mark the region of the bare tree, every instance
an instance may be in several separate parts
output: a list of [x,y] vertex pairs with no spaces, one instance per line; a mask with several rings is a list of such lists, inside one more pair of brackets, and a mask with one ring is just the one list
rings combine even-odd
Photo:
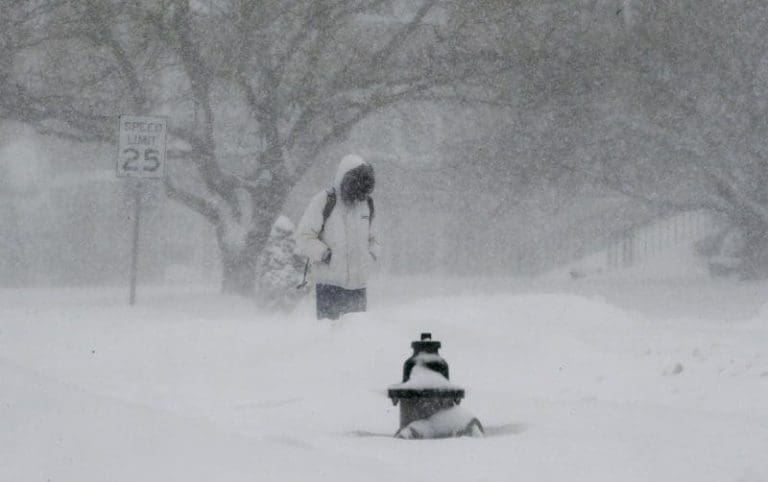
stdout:
[[476,164],[501,176],[524,184],[541,177],[572,183],[591,183],[662,210],[708,209],[729,220],[745,237],[740,270],[745,277],[768,276],[768,163],[766,159],[768,54],[763,43],[768,33],[766,5],[753,1],[731,4],[714,1],[646,1],[538,2],[515,1],[515,8],[497,2],[475,0],[465,3],[468,21],[483,26],[484,42],[497,48],[501,62],[510,65],[483,85],[496,92],[493,98],[505,112],[497,129],[487,129],[481,138],[469,140],[469,144],[484,145],[483,151],[474,148]]
[[450,39],[452,24],[437,17],[451,14],[435,0],[413,2],[409,13],[398,17],[380,15],[393,3],[386,0],[216,0],[204,1],[174,0],[123,2],[104,0],[26,2],[3,0],[3,10],[13,22],[3,28],[3,48],[0,60],[0,117],[33,124],[40,132],[85,141],[114,142],[114,118],[121,113],[169,115],[175,147],[170,153],[178,161],[165,183],[167,195],[206,217],[215,227],[223,266],[223,291],[250,294],[254,287],[254,264],[291,189],[323,149],[346,138],[359,121],[388,106],[419,96],[450,95],[452,85],[483,75],[478,48],[472,51]]
[[740,231],[744,238],[739,269],[744,277],[768,277],[768,162],[766,148],[768,105],[765,101],[768,57],[764,42],[768,29],[766,5],[756,2],[727,5],[715,1],[685,2],[646,2],[644,13],[627,33],[623,68],[631,74],[631,94],[625,97],[621,115],[606,131],[623,143],[597,155],[590,169],[608,185],[634,198],[678,209],[706,209],[718,213]]

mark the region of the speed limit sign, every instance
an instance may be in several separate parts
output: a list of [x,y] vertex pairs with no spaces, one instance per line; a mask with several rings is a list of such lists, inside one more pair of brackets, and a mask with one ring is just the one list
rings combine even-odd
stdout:
[[119,119],[119,148],[117,164],[117,177],[148,178],[164,178],[165,169],[167,120],[162,117],[133,116],[121,115]]

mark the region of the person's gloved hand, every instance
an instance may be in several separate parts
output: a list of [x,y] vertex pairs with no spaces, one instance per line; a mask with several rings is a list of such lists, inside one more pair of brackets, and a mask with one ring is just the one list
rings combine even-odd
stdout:
[[322,257],[321,260],[323,263],[329,264],[332,256],[332,251],[329,249],[328,248]]

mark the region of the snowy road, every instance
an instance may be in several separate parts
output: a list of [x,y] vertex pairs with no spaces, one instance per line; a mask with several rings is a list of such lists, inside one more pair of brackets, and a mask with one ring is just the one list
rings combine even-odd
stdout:
[[[0,299],[0,481],[171,481],[443,480],[452,481],[704,481],[765,482],[768,475],[768,309],[746,319],[709,319],[659,316],[621,309],[605,301],[621,297],[511,291],[490,296],[465,294],[381,304],[368,314],[349,316],[336,325],[316,323],[306,306],[292,317],[259,314],[249,302],[198,292],[178,292],[146,297],[135,310],[122,306],[124,292],[2,291]],[[441,352],[450,363],[452,381],[467,388],[465,406],[490,426],[512,425],[510,432],[487,438],[412,442],[358,434],[391,434],[397,427],[397,410],[384,395],[387,385],[398,382],[410,342],[422,331],[430,331],[444,344]]]

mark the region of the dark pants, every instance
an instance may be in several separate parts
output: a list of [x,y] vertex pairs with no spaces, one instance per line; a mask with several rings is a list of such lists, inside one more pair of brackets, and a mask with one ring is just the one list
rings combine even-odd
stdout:
[[347,313],[356,312],[362,312],[366,311],[367,303],[366,289],[348,290],[337,286],[321,284],[316,284],[316,295],[317,317],[319,319],[329,318],[334,320]]

